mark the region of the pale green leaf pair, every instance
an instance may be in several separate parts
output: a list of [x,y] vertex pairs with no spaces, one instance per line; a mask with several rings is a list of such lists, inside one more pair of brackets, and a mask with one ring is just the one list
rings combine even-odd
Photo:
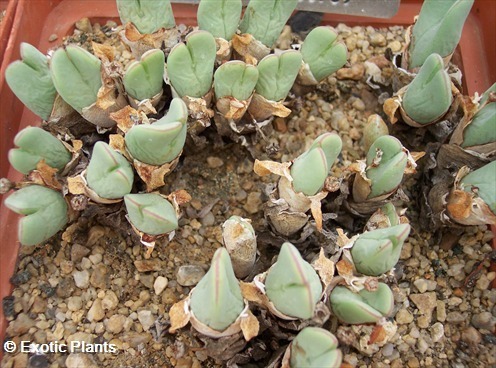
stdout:
[[56,95],[56,90],[52,81],[48,65],[48,60],[46,56],[40,52],[33,46],[27,43],[21,43],[20,50],[22,61],[15,61],[8,66],[5,72],[5,78],[7,83],[17,97],[33,112],[47,121],[51,113]]
[[186,38],[186,44],[181,43],[173,47],[169,55],[167,61],[167,74],[173,87],[180,97],[186,96],[198,98],[202,97],[211,89],[213,72],[216,54],[216,45],[214,37],[208,32],[204,31],[196,31],[189,34]]
[[215,253],[209,270],[193,290],[190,300],[190,308],[196,318],[204,324],[217,331],[223,331],[231,325],[239,317],[245,306],[238,280],[236,279],[228,252],[225,248],[218,248]]
[[140,61],[135,61],[130,64],[129,65],[124,76],[123,81],[126,92],[135,99],[141,101],[146,99],[150,99],[156,95],[162,90],[163,78],[165,63],[165,57],[163,52],[157,49],[153,49],[144,53],[141,57]]
[[358,272],[365,275],[372,276],[379,276],[389,271],[395,266],[399,259],[402,247],[410,232],[410,224],[400,224],[395,226],[374,230],[361,234],[355,242],[351,250],[353,261]]
[[89,187],[102,198],[111,199],[118,199],[131,192],[134,178],[134,173],[131,166],[124,156],[114,150],[106,143],[99,141],[94,146],[91,158],[86,170],[86,180]]
[[392,313],[394,305],[394,298],[391,290],[385,283],[379,283],[376,291],[368,291],[364,289],[356,293],[343,286],[338,286],[333,289],[330,295],[330,299],[332,311],[336,317],[344,323],[353,324],[375,323],[384,317],[388,316]]
[[210,32],[215,38],[222,38],[226,40],[231,40],[237,29],[241,14],[242,8],[242,0],[201,0],[197,12],[197,18],[199,29]]
[[332,165],[341,151],[342,146],[342,142],[339,136],[334,133],[325,133],[315,139],[310,148],[293,161],[291,168],[291,175],[293,178],[293,187],[296,192],[301,192],[309,196],[317,194],[323,187]]
[[123,24],[131,21],[142,34],[151,34],[161,28],[171,28],[175,26],[175,22],[170,0],[116,0],[120,18]]
[[313,29],[307,36],[300,50],[304,61],[309,67],[312,74],[316,81],[322,80],[344,66],[347,60],[347,49],[344,43],[337,41],[338,34],[330,27],[321,26]]
[[5,200],[5,204],[8,208],[17,213],[25,216],[19,220],[18,235],[19,241],[24,245],[35,245],[43,242],[50,238],[64,227],[68,220],[67,212],[68,208],[67,204],[63,196],[57,191],[38,185],[32,185],[23,188],[13,193]]
[[468,192],[473,192],[485,202],[494,214],[496,214],[496,161],[493,161],[466,175],[460,182],[462,189]]
[[71,159],[72,155],[59,140],[43,129],[36,127],[27,127],[19,132],[14,139],[14,143],[18,148],[11,149],[8,154],[8,158],[11,165],[19,172],[26,174],[35,169],[38,163],[43,160],[50,166],[61,171]]
[[185,143],[187,132],[187,128],[188,110],[186,104],[179,98],[174,98],[171,103],[170,108],[167,114],[159,120],[151,124],[134,125],[125,135],[126,148],[135,159],[148,164],[158,166],[173,161],[181,152]]
[[221,65],[216,71],[214,77],[214,87],[215,95],[217,99],[230,96],[235,98],[240,101],[247,100],[252,94],[255,88],[259,75],[258,69],[255,66],[247,64],[241,61],[230,61]]
[[403,97],[403,108],[409,117],[419,124],[428,124],[433,122],[442,117],[448,110],[452,103],[451,80],[447,72],[444,68],[444,64],[442,58],[437,54],[431,54],[425,61],[420,70],[411,83],[407,86],[407,90]]
[[413,27],[410,46],[409,47],[409,67],[412,69],[423,65],[426,60],[432,53],[436,53],[444,57],[449,56],[455,49],[460,39],[464,23],[475,0],[425,0],[423,4],[417,21]]
[[265,289],[269,300],[273,303],[277,310],[289,316],[304,319],[308,319],[313,317],[317,302],[320,300],[322,292],[322,285],[319,277],[316,272],[309,263],[304,260],[298,250],[290,243],[286,242],[282,246],[276,262],[268,271],[265,281]]
[[173,206],[168,200],[157,194],[128,194],[124,196],[124,200],[130,221],[138,230],[150,235],[159,235],[169,233],[178,228],[178,221],[176,212]]
[[342,354],[338,348],[338,340],[333,334],[326,330],[316,327],[306,327],[301,330],[291,343],[290,368],[313,367],[322,367],[337,368],[341,366],[342,358]]

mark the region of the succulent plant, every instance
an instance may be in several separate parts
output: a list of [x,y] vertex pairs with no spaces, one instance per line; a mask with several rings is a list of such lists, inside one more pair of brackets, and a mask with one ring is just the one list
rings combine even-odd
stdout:
[[322,292],[322,287],[320,279],[316,272],[309,263],[304,260],[298,250],[290,242],[285,242],[282,246],[277,260],[267,273],[265,281],[265,287],[266,293],[269,299],[279,311],[291,317],[306,319],[313,317],[316,304],[320,300]]
[[395,226],[400,224],[400,218],[397,213],[394,204],[390,202],[389,202],[382,206],[381,209],[382,213],[388,218],[390,225],[391,226]]
[[284,26],[296,7],[298,0],[251,0],[246,9],[242,20],[239,26],[241,32],[250,34],[269,48],[271,48],[279,36]]
[[84,108],[89,106],[96,102],[99,89],[102,85],[101,75],[100,71],[101,63],[98,58],[82,48],[75,45],[67,45],[56,50],[53,55],[50,64],[51,74],[54,86],[61,97],[65,101],[77,111],[81,113]]
[[242,9],[242,0],[201,0],[198,7],[197,18],[199,29],[207,31],[217,38],[222,38],[229,41],[236,32],[240,18]]
[[356,293],[343,286],[338,286],[333,289],[330,295],[331,308],[335,316],[344,323],[353,324],[376,323],[381,319],[390,315],[393,309],[394,303],[394,298],[391,290],[385,283],[379,283],[376,291],[368,291],[364,289]]
[[33,112],[45,120],[49,118],[51,113],[56,95],[56,90],[53,84],[48,65],[48,60],[46,56],[39,51],[33,46],[27,43],[21,43],[20,49],[21,61],[15,61],[8,66],[5,72],[5,80],[16,96]]
[[126,148],[134,158],[144,163],[158,166],[172,161],[181,153],[186,139],[187,129],[188,110],[185,103],[178,97],[172,100],[168,113],[159,120],[151,124],[134,125],[125,135]]
[[5,199],[5,204],[8,208],[17,213],[26,216],[19,220],[18,235],[19,241],[24,245],[36,245],[50,238],[64,227],[68,220],[67,212],[68,208],[67,204],[63,196],[57,191],[38,185],[30,185],[15,192]]
[[123,79],[124,86],[127,93],[132,97],[140,101],[151,98],[161,92],[162,88],[165,63],[165,57],[163,52],[158,49],[152,49],[143,54],[140,61],[135,61],[129,64]]
[[151,194],[128,194],[124,196],[124,200],[129,218],[130,222],[140,231],[146,234],[153,235],[159,235],[169,233],[178,228],[178,221],[175,209],[169,201],[157,194],[149,193]]
[[161,28],[171,28],[175,26],[175,22],[170,0],[116,0],[120,18],[123,24],[131,21],[142,34],[151,34]]
[[[366,198],[370,199],[382,196],[392,192],[400,185],[408,160],[407,154],[400,141],[394,137],[387,135],[378,138],[372,145],[367,153],[366,162],[367,167],[366,171],[366,175],[370,182],[370,192]],[[354,191],[354,197],[356,197]]]
[[8,156],[10,164],[19,172],[26,174],[35,169],[38,163],[43,160],[50,166],[61,171],[71,159],[72,155],[69,152],[59,140],[43,129],[36,127],[27,127],[19,132],[14,139],[14,144],[19,147],[10,150]]
[[347,49],[344,43],[337,41],[338,34],[330,27],[321,26],[313,29],[307,36],[300,50],[304,61],[308,66],[315,80],[319,82],[339,69],[346,63],[347,57]]
[[372,114],[367,120],[367,122],[363,130],[363,140],[364,150],[367,151],[377,138],[389,134],[388,128],[386,124],[380,116],[376,114]]
[[352,257],[357,271],[365,275],[372,276],[379,276],[389,271],[395,266],[399,259],[402,247],[410,232],[410,224],[400,224],[395,226],[375,230],[363,233],[357,238],[351,250]]
[[108,199],[115,199],[120,198],[131,192],[134,178],[134,172],[127,160],[121,154],[114,150],[106,143],[99,141],[94,146],[91,158],[86,170],[86,178],[88,186],[100,197]]
[[238,280],[236,279],[228,253],[225,248],[218,248],[215,253],[209,270],[192,291],[190,301],[190,308],[194,315],[199,321],[213,329],[218,331],[222,331],[229,327],[239,317],[245,306]]
[[293,187],[296,192],[301,192],[309,196],[315,195],[322,189],[331,167],[334,162],[341,151],[342,146],[342,142],[339,136],[334,133],[325,133],[315,139],[310,148],[293,161],[291,168],[291,175],[293,178]]
[[481,145],[493,142],[496,142],[496,131],[495,127],[496,115],[496,101],[492,103],[489,99],[489,93],[496,93],[496,82],[483,95],[479,103],[482,107],[475,115],[470,123],[463,132],[463,141],[461,145],[463,148]]
[[413,80],[408,86],[404,95],[402,105],[408,116],[416,122],[422,124],[427,124],[433,122],[446,114],[452,103],[451,80],[447,72],[444,68],[443,59],[437,54],[431,54],[425,61],[417,74]]
[[284,100],[292,87],[300,69],[302,60],[301,54],[297,51],[289,50],[278,55],[272,54],[267,56],[261,60],[257,66],[258,72],[258,80],[255,88],[257,93],[269,100],[274,101]]
[[471,172],[461,179],[460,184],[461,189],[467,192],[476,194],[479,197],[488,205],[493,214],[496,214],[496,188],[495,184],[496,178],[496,161],[492,161],[478,169]]
[[227,220],[225,221],[222,227],[223,231],[222,233],[225,246],[231,258],[235,274],[239,279],[246,277],[251,271],[255,262],[257,253],[257,245],[255,232],[249,220],[238,216],[232,216]]
[[174,46],[169,55],[167,61],[167,73],[172,85],[180,97],[187,96],[199,98],[204,96],[211,88],[212,84],[212,78],[216,54],[216,45],[214,37],[208,32],[204,31],[196,31],[189,34],[186,38],[186,44],[181,43]]
[[220,66],[216,71],[214,77],[214,89],[216,98],[219,99],[225,97],[231,96],[240,101],[247,100],[252,94],[258,79],[259,72],[255,66],[247,64],[241,61],[229,61]]
[[417,22],[413,25],[409,50],[409,65],[410,69],[422,66],[427,59],[432,53],[436,53],[444,57],[451,55],[455,49],[460,39],[464,23],[475,0],[424,0]]
[[334,335],[325,329],[314,327],[304,327],[298,334],[291,343],[290,368],[306,367],[310,368],[327,367],[333,368],[341,366],[342,358],[342,354],[338,348],[338,340]]

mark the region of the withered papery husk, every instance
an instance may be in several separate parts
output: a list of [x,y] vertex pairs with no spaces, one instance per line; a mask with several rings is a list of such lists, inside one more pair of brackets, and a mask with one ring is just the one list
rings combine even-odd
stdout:
[[278,182],[277,189],[272,192],[268,201],[265,205],[265,216],[268,217],[277,232],[284,236],[291,236],[303,228],[308,221],[307,211],[310,210],[315,221],[317,230],[322,232],[322,218],[321,201],[327,196],[328,192],[325,188],[320,192],[313,196],[308,196],[293,189],[292,183],[293,179],[290,172],[291,162],[281,163],[270,161],[263,161],[255,160],[254,167],[254,172],[260,176],[265,176],[270,174],[274,174],[281,177]]
[[420,128],[426,127],[445,121],[450,121],[457,118],[457,113],[459,106],[464,102],[460,92],[452,82],[451,84],[451,89],[453,98],[451,106],[444,115],[429,123],[423,124],[417,122],[407,115],[402,105],[402,100],[408,86],[401,88],[396,95],[388,99],[384,102],[383,109],[384,112],[388,117],[391,123],[394,124],[400,120],[413,127]]
[[263,121],[268,119],[273,116],[281,117],[283,118],[289,116],[292,111],[283,104],[284,100],[279,101],[275,101],[269,100],[255,92],[248,107],[248,113],[257,121]]
[[248,64],[255,65],[266,56],[270,53],[270,49],[259,41],[254,38],[251,34],[235,34],[232,39],[232,46],[236,53],[236,58],[241,60]]
[[148,115],[157,113],[157,107],[161,101],[161,98],[163,94],[163,89],[160,92],[151,98],[140,101],[128,95],[128,100],[131,107]]
[[151,34],[141,34],[135,26],[131,23],[127,23],[122,30],[119,31],[119,35],[124,44],[126,44],[130,49],[135,59],[139,60],[144,53],[152,49],[163,49],[163,45],[167,51],[170,51],[171,48],[180,42],[180,31],[175,27],[168,29],[162,28]]
[[253,94],[246,100],[241,101],[231,96],[223,97],[217,100],[215,105],[217,111],[213,118],[219,135],[224,136],[231,137],[235,139],[237,135],[248,134],[253,132],[254,128],[246,125],[240,122],[247,110],[253,96]]
[[343,325],[339,326],[336,335],[341,344],[352,346],[365,355],[371,356],[379,351],[381,347],[382,347],[391,340],[396,333],[397,327],[395,323],[384,319],[375,325],[353,325],[347,326]]
[[458,172],[455,178],[454,185],[447,199],[447,211],[451,219],[460,224],[465,225],[486,225],[484,224],[496,225],[496,214],[494,214],[484,200],[477,195],[477,193],[464,191],[459,182],[471,171],[469,167],[463,166]]
[[302,62],[302,64],[300,68],[296,79],[296,83],[305,86],[315,86],[319,84],[319,81],[317,81],[312,73],[308,64],[304,62]]
[[223,38],[218,37],[220,38],[215,38],[216,46],[217,47],[216,58],[215,62],[217,66],[219,66],[228,61],[231,59],[232,51],[232,41],[228,41]]
[[240,332],[242,332],[246,342],[258,335],[259,329],[259,323],[257,319],[252,313],[249,308],[248,301],[245,299],[245,307],[237,319],[227,328],[223,331],[214,330],[197,319],[190,307],[190,299],[194,288],[186,298],[172,306],[169,312],[171,324],[169,331],[170,333],[174,333],[179,329],[190,323],[195,330],[206,336],[217,339],[228,336],[234,335]]
[[69,193],[73,195],[84,195],[89,198],[94,202],[100,204],[112,204],[121,202],[124,198],[113,199],[109,199],[101,197],[88,186],[85,177],[86,170],[85,170],[76,176],[67,178],[67,188]]

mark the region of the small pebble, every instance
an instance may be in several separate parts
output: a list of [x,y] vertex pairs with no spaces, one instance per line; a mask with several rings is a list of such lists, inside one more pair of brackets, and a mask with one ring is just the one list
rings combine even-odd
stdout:
[[154,291],[156,295],[160,295],[167,286],[168,284],[168,280],[167,278],[162,276],[158,276],[155,281],[153,287],[154,285]]
[[86,289],[89,285],[90,274],[89,274],[88,270],[84,270],[82,271],[76,271],[73,273],[74,281],[77,287],[81,289]]
[[205,272],[203,268],[197,265],[184,265],[179,268],[177,275],[177,282],[182,286],[192,286],[196,285],[205,274]]

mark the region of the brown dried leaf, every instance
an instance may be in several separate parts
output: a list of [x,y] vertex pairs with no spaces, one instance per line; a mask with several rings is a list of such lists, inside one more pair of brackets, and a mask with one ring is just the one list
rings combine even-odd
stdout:
[[188,305],[189,297],[173,305],[169,311],[169,315],[171,323],[171,326],[169,330],[170,333],[175,333],[179,329],[180,329],[188,324],[190,320],[190,315],[188,311]]
[[322,282],[326,289],[330,285],[332,280],[334,277],[335,270],[335,266],[334,262],[329,259],[325,257],[323,248],[321,248],[318,259],[313,262],[312,265],[313,267],[318,273]]
[[257,65],[259,61],[270,53],[270,49],[257,40],[250,34],[241,34],[239,35],[235,34],[232,39],[232,45],[234,49],[242,58],[245,63],[253,65]]
[[268,160],[262,161],[256,159],[254,165],[253,169],[256,174],[260,176],[266,176],[271,174],[275,174],[279,176],[284,177],[291,182],[293,180],[290,173],[289,168],[292,164],[290,162],[280,163]]
[[255,93],[252,98],[250,103],[248,109],[249,114],[257,121],[263,121],[273,116],[282,117],[286,117],[291,114],[291,110],[284,106],[282,101],[272,101],[267,99],[259,94]]
[[248,315],[241,317],[240,326],[244,337],[246,341],[250,341],[250,340],[258,335],[260,326],[258,321],[256,317],[254,316],[250,310],[248,310],[246,314]]
[[216,105],[218,111],[227,119],[232,120],[236,122],[240,120],[243,116],[247,110],[251,100],[251,95],[247,100],[241,101],[231,96],[227,96],[221,98],[217,100]]
[[259,289],[252,283],[248,283],[241,281],[240,280],[240,285],[241,291],[243,298],[251,302],[263,305],[265,297]]
[[339,275],[344,277],[345,278],[353,276],[353,265],[349,262],[343,259],[342,259],[336,264],[336,268],[337,270]]
[[191,201],[192,197],[191,196],[186,190],[183,189],[172,192],[168,197],[168,199],[174,202],[178,205],[182,205]]
[[398,120],[397,115],[397,111],[401,104],[401,103],[398,97],[393,97],[386,100],[383,105],[383,110],[384,112],[388,117],[391,123],[391,124],[395,124]]
[[115,49],[113,46],[101,44],[100,43],[92,42],[93,54],[99,58],[101,60],[105,62],[111,62],[114,60],[115,54]]
[[67,186],[70,194],[77,195],[85,194],[86,192],[86,185],[81,177],[79,175],[75,177],[68,177],[67,180]]
[[173,161],[160,166],[156,166],[143,163],[135,159],[134,158],[133,164],[138,174],[142,180],[146,183],[147,187],[147,192],[150,192],[156,189],[165,185],[165,177],[171,173],[177,165],[179,161],[180,153]]
[[46,164],[45,160],[40,160],[36,166],[36,170],[32,174],[38,174],[47,187],[58,190],[62,189],[62,185],[56,178],[56,174],[58,170]]

